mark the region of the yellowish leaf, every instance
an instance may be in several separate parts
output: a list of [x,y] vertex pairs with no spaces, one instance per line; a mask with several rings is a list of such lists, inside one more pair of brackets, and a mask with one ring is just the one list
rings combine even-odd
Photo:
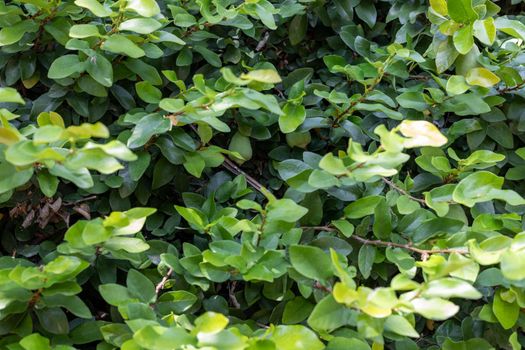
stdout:
[[429,122],[420,120],[415,121],[411,120],[405,120],[397,127],[401,134],[407,138],[404,142],[404,147],[407,148],[422,147],[426,146],[439,147],[447,143],[447,139],[439,130],[435,125]]
[[489,88],[500,82],[500,78],[496,75],[487,69],[482,67],[477,67],[469,70],[466,76],[466,80],[468,84],[473,85]]

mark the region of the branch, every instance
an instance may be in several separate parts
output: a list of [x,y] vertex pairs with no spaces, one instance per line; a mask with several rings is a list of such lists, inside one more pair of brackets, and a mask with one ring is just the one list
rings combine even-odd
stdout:
[[235,289],[237,282],[238,281],[233,281],[229,284],[228,285],[228,293],[231,304],[237,309],[240,309],[241,307],[241,306],[237,299],[235,295]]
[[164,287],[164,286],[172,274],[173,273],[173,269],[171,267],[166,274],[162,279],[156,286],[155,290],[155,294],[158,296],[160,292]]
[[264,186],[237,166],[234,162],[229,159],[225,157],[224,161],[222,164],[224,168],[237,175],[243,175],[246,179],[248,183],[258,191],[264,194],[264,189],[263,191]]
[[394,189],[400,193],[408,197],[413,200],[418,202],[424,206],[428,206],[427,205],[424,199],[418,198],[411,195],[405,190],[402,188],[398,186],[392,181],[384,177],[382,177],[383,182],[384,182],[389,185],[392,189]]
[[525,84],[525,82],[523,82],[511,87],[507,87],[500,89],[497,90],[499,94],[503,94],[514,91],[521,89]]
[[[248,183],[258,191],[264,195],[270,192],[261,184],[255,179],[249,175],[241,169],[232,161],[225,156],[224,161],[221,165],[228,170],[233,173],[237,175],[243,175],[246,179]],[[196,127],[190,123],[190,126],[194,132],[198,134]]]
[[329,293],[332,293],[332,289],[323,285],[318,281],[315,281],[313,285],[313,288],[316,289]]
[[[454,253],[461,254],[467,254],[469,250],[458,248],[436,249],[427,250],[415,247],[410,244],[403,244],[397,243],[378,240],[370,240],[353,234],[350,238],[361,243],[365,245],[370,245],[388,247],[394,247],[404,249],[415,252],[421,254],[424,259],[429,255],[434,254]],[[303,229],[313,229],[319,231],[339,232],[337,229],[329,226],[315,226],[311,227],[300,227]]]
[[72,206],[85,202],[97,199],[97,196],[95,195],[87,197],[71,202],[66,202],[62,205],[65,206]]

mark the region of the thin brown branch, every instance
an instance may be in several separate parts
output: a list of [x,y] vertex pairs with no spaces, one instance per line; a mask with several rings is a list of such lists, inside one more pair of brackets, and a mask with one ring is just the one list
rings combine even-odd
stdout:
[[62,205],[64,206],[73,206],[78,204],[81,203],[97,199],[97,197],[96,195],[92,195],[92,196],[87,197],[71,202],[67,202]]
[[321,290],[328,293],[332,293],[332,289],[321,284],[320,282],[316,281],[315,281],[313,285],[313,288],[316,289]]
[[233,173],[239,175],[243,175],[246,179],[249,184],[253,187],[260,192],[264,194],[263,190],[264,186],[237,166],[234,162],[227,158],[226,157],[222,165],[228,170]]
[[[261,184],[255,179],[249,175],[241,169],[232,161],[226,157],[224,157],[224,161],[221,165],[228,170],[233,173],[237,175],[243,175],[246,179],[248,183],[258,191],[265,195],[270,192]],[[195,133],[198,133],[197,128],[193,125],[190,124],[190,126]]]
[[235,295],[235,290],[237,282],[238,281],[232,281],[228,286],[228,293],[231,304],[237,309],[240,309],[241,307],[241,306],[237,299]]
[[514,91],[521,89],[525,84],[525,81],[523,82],[511,87],[507,87],[500,89],[498,89],[498,93],[501,94],[503,94]]
[[404,189],[398,186],[392,181],[384,177],[382,179],[384,183],[385,183],[391,187],[391,188],[408,197],[413,200],[418,202],[424,206],[428,206],[427,205],[424,199],[418,198],[411,195]]
[[166,274],[162,279],[156,286],[155,291],[156,295],[158,296],[160,292],[164,287],[168,280],[171,276],[173,272],[173,270],[171,267]]
[[[378,240],[372,240],[361,237],[353,234],[350,238],[361,243],[365,245],[370,245],[386,247],[394,247],[403,249],[415,252],[422,255],[423,259],[432,254],[448,254],[452,253],[463,254],[467,254],[469,250],[458,248],[434,249],[423,249],[415,247],[410,244],[403,244],[397,243]],[[339,232],[337,229],[329,226],[315,226],[311,227],[302,227],[302,229],[311,229],[320,231]]]

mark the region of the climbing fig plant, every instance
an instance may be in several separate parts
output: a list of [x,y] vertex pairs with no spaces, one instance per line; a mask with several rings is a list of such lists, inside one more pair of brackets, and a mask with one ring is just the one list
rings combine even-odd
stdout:
[[518,0],[53,0],[0,0],[0,350],[168,350],[419,350],[517,350],[525,348],[525,2]]

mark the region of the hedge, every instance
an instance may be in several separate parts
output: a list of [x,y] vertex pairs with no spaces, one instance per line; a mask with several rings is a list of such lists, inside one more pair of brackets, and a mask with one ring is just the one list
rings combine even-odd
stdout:
[[525,346],[525,234],[524,230],[525,194],[525,6],[521,0],[116,0],[0,0],[0,350],[122,349],[127,350],[311,350],[520,349]]

